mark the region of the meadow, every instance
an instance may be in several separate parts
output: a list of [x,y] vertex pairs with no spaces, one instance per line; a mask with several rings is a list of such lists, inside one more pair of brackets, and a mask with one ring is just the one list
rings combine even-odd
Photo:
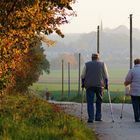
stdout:
[[[62,71],[60,70],[51,70],[50,74],[48,75],[44,73],[43,74],[39,79],[37,83],[34,83],[32,87],[29,88],[33,90],[36,92],[36,93],[44,98],[45,98],[45,94],[47,90],[51,93],[51,98],[54,100],[60,100],[71,101],[75,101],[80,102],[80,100],[82,93],[81,88],[80,91],[80,95],[79,92],[79,81],[78,74],[79,76],[78,70],[71,70],[70,73],[70,79],[68,79],[68,71],[66,68],[64,71],[64,83],[63,88],[64,90],[62,94]],[[121,103],[123,99],[124,93],[124,87],[123,83],[128,70],[127,68],[119,68],[115,67],[117,68],[110,68],[109,71],[109,89],[111,97],[112,102],[117,103]],[[108,102],[108,98],[107,93],[108,92],[104,91],[103,102]],[[130,97],[126,97],[126,102],[130,103]],[[68,84],[68,80],[70,80],[70,85]],[[70,87],[70,92],[69,90]]]

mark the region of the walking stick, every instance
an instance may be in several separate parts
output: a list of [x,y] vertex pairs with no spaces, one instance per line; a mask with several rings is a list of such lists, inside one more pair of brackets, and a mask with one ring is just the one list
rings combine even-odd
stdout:
[[127,96],[124,95],[123,99],[121,112],[120,119],[122,119],[123,115],[123,110],[125,101],[125,97]]
[[83,102],[84,92],[84,88],[82,88],[82,89],[81,102],[81,122],[83,119]]
[[130,95],[130,88],[131,87],[127,86],[125,87],[125,91],[123,99],[121,112],[120,119],[124,118],[123,117],[123,110],[125,102],[126,96]]
[[113,124],[114,123],[114,119],[112,106],[110,94],[109,90],[107,88],[107,92],[109,99],[110,109],[112,120]]

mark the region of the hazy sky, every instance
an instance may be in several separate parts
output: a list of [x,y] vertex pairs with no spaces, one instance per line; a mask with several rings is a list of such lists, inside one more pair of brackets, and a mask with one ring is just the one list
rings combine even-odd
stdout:
[[73,5],[73,9],[77,12],[77,17],[73,17],[68,25],[61,26],[62,31],[65,33],[81,33],[86,32],[86,33],[90,32],[95,31],[97,30],[97,26],[100,25],[102,19],[102,21],[103,27],[106,28],[106,27],[113,28],[117,27],[120,25],[127,25],[125,26],[129,27],[129,15],[132,14],[133,14],[133,27],[139,28],[140,30],[140,0],[77,0],[76,4]]

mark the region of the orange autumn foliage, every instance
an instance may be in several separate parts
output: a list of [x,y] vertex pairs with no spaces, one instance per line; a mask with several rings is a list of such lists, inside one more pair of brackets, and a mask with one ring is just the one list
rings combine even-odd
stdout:
[[[23,77],[28,67],[26,69],[26,62],[22,63],[28,53],[30,49],[30,47],[36,47],[30,44],[35,37],[39,37],[40,41],[45,38],[40,37],[40,33],[42,32],[44,34],[48,35],[54,32],[63,37],[65,36],[62,33],[59,28],[61,24],[69,23],[68,22],[67,18],[70,16],[75,16],[75,12],[73,10],[71,6],[75,1],[73,0],[18,0],[1,0],[0,5],[0,91],[1,91],[6,88],[11,84],[15,84],[15,71],[22,71],[19,69],[23,69],[22,70]],[[46,43],[49,45],[54,42],[49,41],[46,38]]]

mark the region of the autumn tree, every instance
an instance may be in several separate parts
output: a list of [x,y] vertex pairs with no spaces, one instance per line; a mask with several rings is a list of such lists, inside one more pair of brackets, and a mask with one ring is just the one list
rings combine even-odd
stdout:
[[8,86],[7,90],[19,92],[25,92],[27,91],[29,86],[30,86],[35,82],[37,82],[40,75],[43,74],[43,71],[47,73],[49,73],[50,64],[49,63],[47,59],[46,60],[46,55],[44,54],[44,50],[41,46],[41,44],[40,40],[36,37],[35,39],[30,42],[30,45],[28,53],[27,53],[23,56],[22,61],[15,66],[15,71],[12,71],[12,75],[14,75],[15,79],[15,84],[8,84]]
[[[33,52],[37,49],[35,44],[34,46],[30,44],[37,36],[40,41],[43,39],[50,46],[52,42],[46,38],[45,40],[43,35],[42,34],[48,35],[54,32],[55,32],[62,37],[64,37],[59,28],[61,24],[69,23],[68,22],[67,17],[76,15],[71,6],[74,1],[75,0],[1,0],[0,5],[0,89],[1,91],[5,88],[11,84],[15,84],[16,80],[17,80],[14,73],[16,71],[20,71],[20,69],[24,69],[25,64],[24,60],[28,58],[27,56],[33,51]],[[21,67],[17,67],[20,63]],[[41,37],[40,35],[41,32]]]

